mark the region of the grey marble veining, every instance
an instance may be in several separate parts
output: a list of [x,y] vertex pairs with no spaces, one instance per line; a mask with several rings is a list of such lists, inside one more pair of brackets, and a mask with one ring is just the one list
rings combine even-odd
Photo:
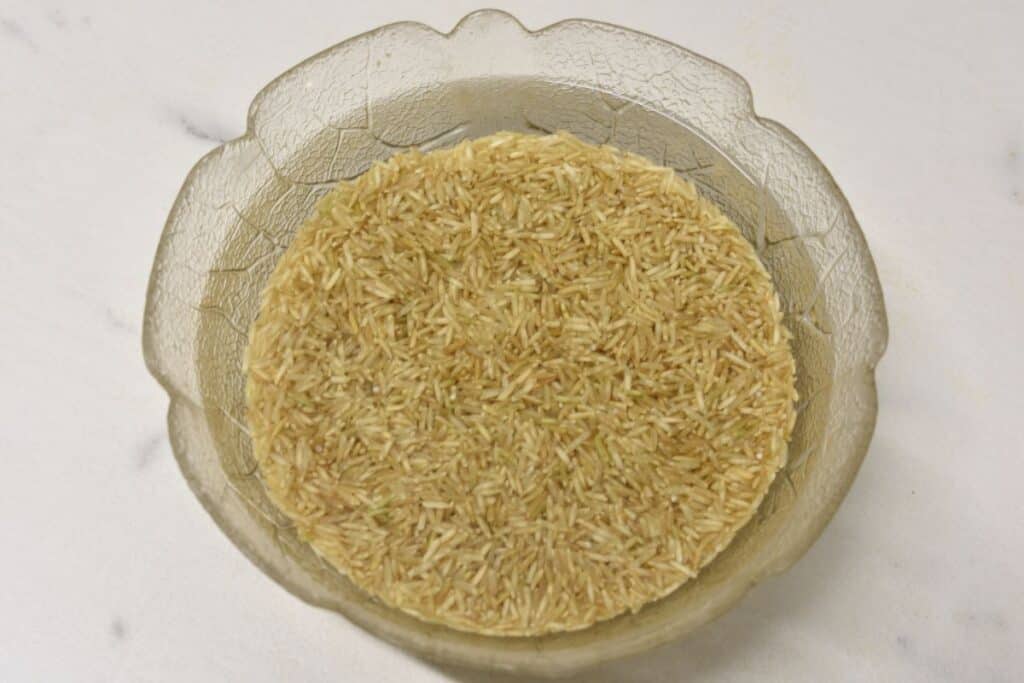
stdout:
[[33,52],[38,51],[38,46],[25,29],[16,20],[8,18],[2,18],[0,21],[0,28],[4,37],[13,41],[19,42],[28,47]]
[[219,123],[182,113],[177,113],[175,118],[182,129],[186,134],[200,141],[221,144],[240,135],[241,131],[234,133],[228,131],[226,127]]

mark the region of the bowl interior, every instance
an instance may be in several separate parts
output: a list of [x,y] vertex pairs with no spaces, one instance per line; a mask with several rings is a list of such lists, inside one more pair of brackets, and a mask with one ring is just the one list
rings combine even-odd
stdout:
[[[590,142],[612,144],[673,168],[721,206],[759,250],[776,283],[785,307],[795,294],[813,291],[818,277],[803,245],[779,249],[794,228],[757,181],[751,179],[697,132],[640,104],[595,90],[540,80],[495,78],[448,83],[428,94],[414,90],[377,103],[375,114],[384,121],[418,121],[413,130],[395,129],[388,143],[368,146],[346,144],[344,134],[329,128],[305,129],[306,141],[275,162],[289,178],[309,178],[266,189],[239,206],[239,227],[223,244],[202,298],[211,305],[229,311],[239,330],[232,329],[221,316],[206,316],[198,329],[198,369],[204,415],[228,484],[250,504],[253,521],[266,535],[256,551],[265,562],[287,565],[290,579],[317,597],[314,601],[345,612],[357,603],[373,619],[385,620],[421,635],[425,642],[441,637],[479,646],[526,652],[566,651],[614,636],[637,638],[683,622],[695,624],[709,617],[707,592],[730,582],[736,571],[760,547],[774,513],[795,495],[807,473],[819,464],[805,455],[822,439],[834,352],[827,334],[806,334],[805,326],[786,321],[795,334],[793,349],[798,362],[798,389],[804,400],[792,439],[790,464],[783,476],[778,477],[757,516],[721,556],[677,592],[633,615],[627,615],[576,633],[530,638],[495,638],[465,634],[423,623],[371,600],[302,542],[265,496],[241,422],[244,414],[243,331],[257,313],[260,292],[282,249],[336,177],[335,161],[326,151],[323,138],[339,138],[337,150],[357,172],[413,143],[427,149],[453,145],[460,140],[504,130],[541,133],[564,129]],[[823,330],[831,324],[820,299],[808,311]]]

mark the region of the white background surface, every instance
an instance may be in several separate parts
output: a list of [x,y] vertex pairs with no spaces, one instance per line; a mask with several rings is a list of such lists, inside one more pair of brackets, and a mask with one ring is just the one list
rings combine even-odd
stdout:
[[[190,165],[220,140],[241,134],[248,101],[272,77],[316,51],[382,23],[413,18],[448,31],[473,2],[98,2],[0,1],[0,641],[0,681],[484,681],[485,675],[433,668],[375,640],[335,615],[306,606],[264,577],[228,542],[190,494],[171,457],[164,430],[165,397],[144,370],[140,348],[141,317],[148,273],[164,218]],[[533,29],[572,15],[612,21],[662,36],[725,63],[750,79],[758,111],[789,126],[823,158],[854,207],[875,255],[887,300],[892,342],[879,370],[881,412],[871,452],[848,498],[821,539],[793,570],[756,588],[737,609],[691,638],[587,678],[608,681],[1020,680],[1024,673],[1024,515],[1021,381],[1024,377],[1024,41],[1024,5],[1018,2],[711,2],[559,1],[500,3]]]

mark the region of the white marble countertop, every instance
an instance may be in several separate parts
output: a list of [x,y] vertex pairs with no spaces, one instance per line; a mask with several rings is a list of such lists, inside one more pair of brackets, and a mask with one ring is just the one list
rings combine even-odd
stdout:
[[[191,163],[220,141],[242,133],[248,101],[271,77],[321,48],[385,22],[412,18],[448,30],[473,2],[317,3],[45,1],[2,0],[0,4],[0,444],[4,456],[0,516],[0,681],[487,681],[487,675],[434,668],[372,638],[334,614],[310,608],[279,588],[247,561],[209,520],[177,472],[165,435],[166,398],[142,365],[140,328],[146,282],[163,220]],[[590,16],[657,34],[719,60],[750,79],[759,112],[789,125],[822,157],[847,195],[873,248],[887,300],[892,342],[879,370],[880,416],[871,452],[850,494],[822,538],[791,571],[756,588],[734,611],[687,640],[587,677],[591,681],[1021,680],[1024,673],[1024,579],[1022,394],[1024,333],[1024,41],[1021,3],[888,0],[884,3],[756,2],[675,3],[547,0],[500,4],[533,28],[570,16]]]

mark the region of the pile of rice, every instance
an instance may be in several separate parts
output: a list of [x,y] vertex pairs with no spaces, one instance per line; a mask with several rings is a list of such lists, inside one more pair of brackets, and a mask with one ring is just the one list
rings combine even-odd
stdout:
[[315,551],[374,597],[422,619],[481,634],[528,635],[577,629],[643,606],[693,578],[751,517],[785,458],[794,419],[794,363],[772,282],[747,241],[720,211],[670,170],[612,148],[591,146],[565,134],[539,137],[502,133],[426,154],[405,152],[332,189],[297,235],[269,280],[248,349],[248,418],[261,474],[268,493]]

